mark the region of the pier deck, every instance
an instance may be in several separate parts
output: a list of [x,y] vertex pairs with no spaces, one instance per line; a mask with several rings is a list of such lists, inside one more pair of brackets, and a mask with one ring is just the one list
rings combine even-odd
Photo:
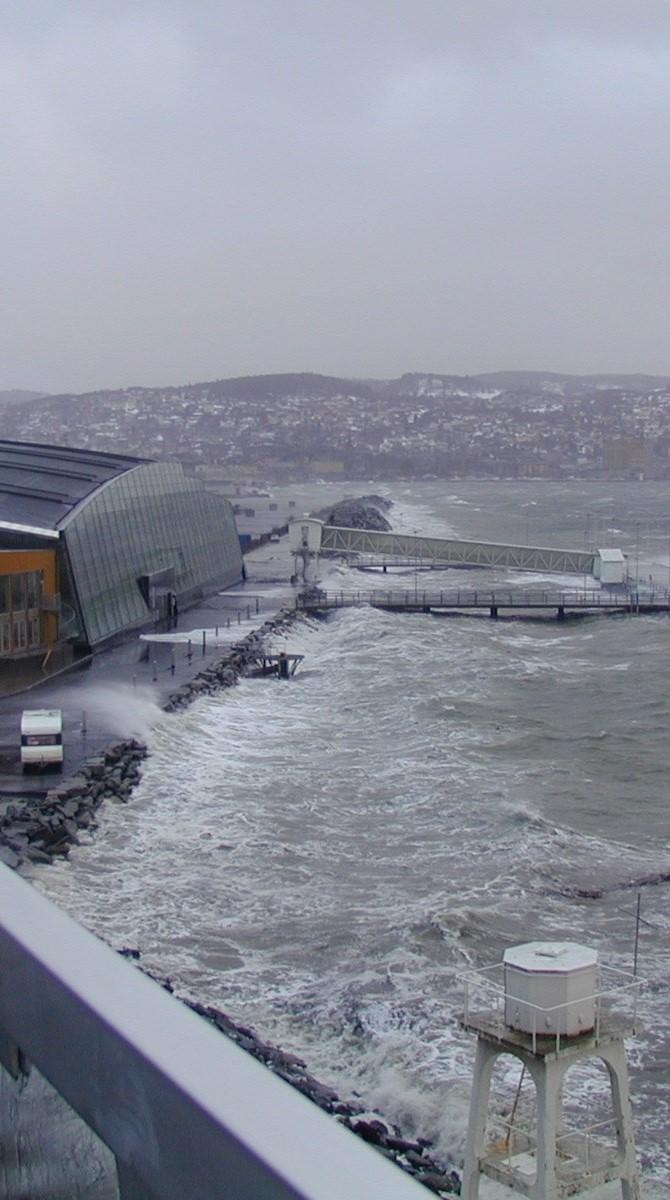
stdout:
[[493,617],[550,614],[555,613],[559,620],[569,615],[624,614],[658,614],[670,612],[670,595],[666,593],[616,593],[598,590],[588,591],[550,591],[505,589],[440,591],[413,588],[403,590],[379,589],[364,591],[323,591],[319,589],[298,595],[295,607],[307,612],[318,612],[366,605],[390,611],[431,613],[435,615],[460,614],[483,611]]

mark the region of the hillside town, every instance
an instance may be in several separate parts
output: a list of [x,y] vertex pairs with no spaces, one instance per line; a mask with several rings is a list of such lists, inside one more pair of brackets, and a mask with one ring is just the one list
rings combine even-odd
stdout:
[[411,374],[394,381],[350,380],[312,374],[257,376],[159,388],[136,387],[76,395],[43,396],[21,403],[7,401],[2,416],[5,437],[120,452],[161,459],[178,458],[211,479],[288,481],[315,478],[650,478],[670,478],[670,381],[654,377],[564,376],[527,372],[505,372],[475,377]]

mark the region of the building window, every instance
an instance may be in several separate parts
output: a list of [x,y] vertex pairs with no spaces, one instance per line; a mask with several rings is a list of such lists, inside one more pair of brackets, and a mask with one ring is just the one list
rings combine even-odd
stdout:
[[11,649],[11,631],[10,622],[7,620],[0,620],[0,654],[9,654]]
[[14,650],[19,651],[27,648],[27,626],[25,618],[15,618],[13,624],[13,632]]
[[26,574],[14,574],[10,576],[11,588],[11,603],[12,611],[17,612],[26,608]]
[[26,609],[36,609],[39,605],[40,581],[40,573],[36,571],[26,573],[26,584],[27,597]]

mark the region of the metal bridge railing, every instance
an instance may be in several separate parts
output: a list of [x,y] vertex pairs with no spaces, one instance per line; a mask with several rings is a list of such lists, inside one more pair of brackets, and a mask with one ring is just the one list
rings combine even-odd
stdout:
[[365,591],[324,591],[297,597],[296,606],[309,608],[346,607],[366,604],[391,607],[474,608],[548,608],[599,609],[628,611],[637,605],[641,607],[669,607],[669,596],[632,597],[628,593],[614,594],[597,590],[552,591],[478,590],[433,591],[409,588],[404,590],[376,589]]
[[27,1057],[117,1156],[121,1200],[303,1200],[371,1200],[421,1200],[423,1188],[155,984],[5,867],[0,864],[0,1062],[15,1075]]

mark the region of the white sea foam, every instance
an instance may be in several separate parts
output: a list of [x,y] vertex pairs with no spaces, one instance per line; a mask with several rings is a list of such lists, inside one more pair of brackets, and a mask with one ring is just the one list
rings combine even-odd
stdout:
[[[135,693],[114,698],[121,724],[149,726],[150,755],[131,805],[103,807],[96,837],[43,875],[41,886],[115,945],[137,944],[148,966],[171,975],[178,989],[211,1001],[306,1058],[310,1069],[345,1095],[355,1091],[410,1130],[439,1137],[443,1149],[461,1149],[473,1048],[454,1023],[460,1000],[458,975],[465,965],[496,959],[505,946],[538,935],[592,941],[613,961],[630,962],[634,897],[621,886],[661,867],[667,841],[664,782],[669,709],[664,673],[666,628],[653,618],[571,625],[513,626],[487,621],[436,621],[421,614],[401,617],[367,608],[341,612],[324,622],[302,621],[272,643],[307,655],[295,681],[250,680],[171,717]],[[663,1042],[641,1042],[634,1065],[643,1152],[670,1181],[664,1150],[668,1111],[657,1068]],[[668,888],[645,889],[644,956],[659,984],[646,1008],[656,1031],[670,1014],[663,988],[670,975]],[[431,485],[417,506],[405,488],[399,506],[403,519],[433,513],[452,519],[453,504]],[[576,1092],[582,1113],[592,1106],[593,1080],[578,1078]],[[361,574],[329,563],[344,588]],[[603,895],[588,899],[574,895],[585,882]],[[494,528],[496,495],[482,490]],[[140,700],[136,721],[126,711]]]

